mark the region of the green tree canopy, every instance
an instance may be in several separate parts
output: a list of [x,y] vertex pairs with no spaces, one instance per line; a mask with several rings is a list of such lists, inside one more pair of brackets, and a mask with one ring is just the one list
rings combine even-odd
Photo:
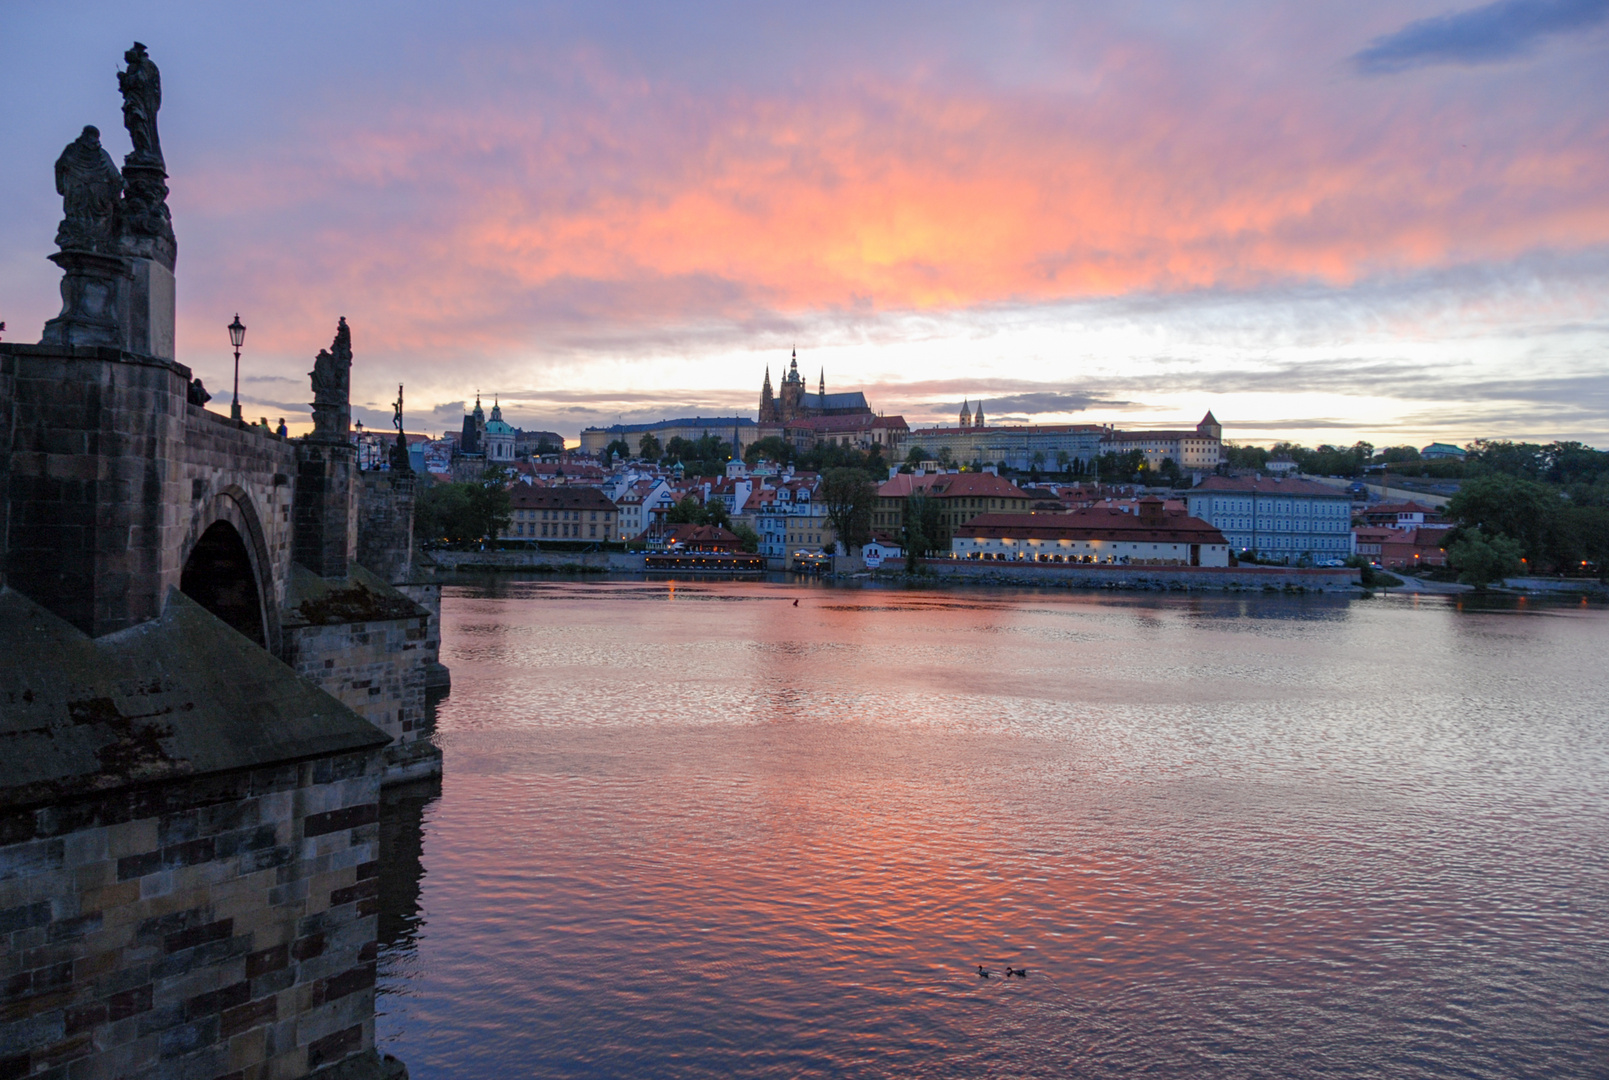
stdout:
[[784,465],[793,462],[795,455],[794,447],[781,437],[772,435],[756,441],[746,448],[743,455],[745,462],[752,466],[762,458]]
[[1558,493],[1543,484],[1507,475],[1491,475],[1465,481],[1447,505],[1447,513],[1461,526],[1459,535],[1452,538],[1456,541],[1465,529],[1479,530],[1489,540],[1497,536],[1505,536],[1519,542],[1521,555],[1536,565],[1548,560],[1550,538],[1561,503]]
[[829,470],[823,474],[819,498],[824,505],[828,520],[845,546],[846,553],[851,548],[865,544],[870,538],[870,525],[877,497],[876,488],[861,469],[842,467]]
[[639,454],[642,459],[651,461],[658,460],[662,457],[663,451],[660,441],[651,433],[644,433],[639,441]]
[[507,488],[507,471],[495,466],[486,470],[478,482],[434,483],[420,492],[415,504],[415,535],[422,540],[472,543],[494,539],[505,530],[510,519],[510,497]]
[[1460,582],[1480,588],[1522,572],[1521,545],[1507,536],[1497,535],[1487,536],[1477,529],[1464,531],[1462,536],[1448,548],[1448,564],[1458,571]]
[[606,460],[617,455],[623,460],[628,459],[632,456],[629,443],[623,439],[616,439],[611,441],[605,449],[603,456]]
[[704,506],[695,495],[689,494],[684,496],[667,511],[665,520],[667,524],[704,524]]
[[907,571],[915,572],[916,560],[930,556],[934,552],[942,534],[942,508],[938,500],[924,495],[915,494],[907,498],[901,538],[907,561]]

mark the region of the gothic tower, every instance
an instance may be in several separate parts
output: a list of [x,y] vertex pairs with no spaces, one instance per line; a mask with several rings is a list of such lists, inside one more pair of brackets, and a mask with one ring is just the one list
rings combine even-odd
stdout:
[[778,421],[785,422],[799,418],[802,412],[802,401],[804,394],[804,384],[798,370],[796,348],[791,358],[788,373],[782,384],[780,406],[778,412]]
[[759,409],[759,423],[774,423],[778,421],[777,408],[769,373],[769,367],[767,364],[761,393]]
[[983,428],[985,425],[984,409],[981,401],[973,416],[973,428]]
[[969,399],[964,399],[963,405],[959,414],[959,428],[966,429],[971,427],[971,413],[969,405]]

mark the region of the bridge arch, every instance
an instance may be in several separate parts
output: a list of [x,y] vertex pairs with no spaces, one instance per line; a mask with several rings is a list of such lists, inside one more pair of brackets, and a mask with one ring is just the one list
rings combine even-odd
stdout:
[[194,517],[184,546],[180,590],[245,636],[277,654],[280,646],[280,627],[271,564],[265,537],[258,517],[246,492],[232,485],[214,494]]

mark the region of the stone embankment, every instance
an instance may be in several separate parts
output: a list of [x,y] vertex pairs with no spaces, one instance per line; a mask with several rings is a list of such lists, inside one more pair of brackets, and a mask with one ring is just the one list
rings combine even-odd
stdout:
[[996,585],[1137,590],[1209,591],[1298,590],[1313,592],[1353,591],[1360,587],[1360,572],[1352,568],[1325,569],[1264,566],[1214,567],[1084,565],[967,561],[944,559],[925,559],[920,566],[923,572],[943,580]]
[[440,569],[471,571],[514,571],[606,573],[611,572],[633,573],[644,571],[644,556],[640,553],[608,552],[478,551],[435,550],[428,556]]

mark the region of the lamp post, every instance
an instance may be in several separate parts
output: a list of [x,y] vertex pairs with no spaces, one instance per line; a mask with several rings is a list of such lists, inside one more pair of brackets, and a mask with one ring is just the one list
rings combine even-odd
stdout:
[[234,385],[233,402],[231,408],[231,418],[239,423],[243,420],[238,393],[240,351],[247,327],[241,322],[237,312],[233,322],[227,327],[234,350]]

